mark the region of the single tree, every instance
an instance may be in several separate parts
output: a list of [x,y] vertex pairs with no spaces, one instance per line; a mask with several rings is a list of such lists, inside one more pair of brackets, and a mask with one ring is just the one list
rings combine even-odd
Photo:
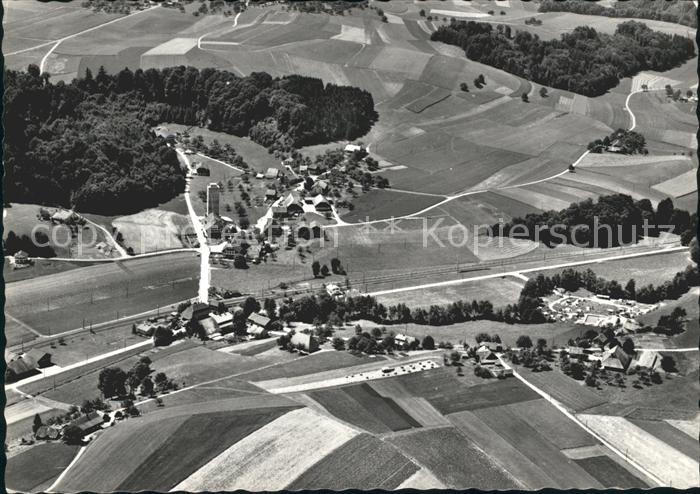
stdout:
[[548,96],[548,92],[546,87],[541,87],[539,91],[540,96],[543,98],[547,97]]
[[320,263],[318,261],[314,261],[311,266],[312,268],[313,276],[316,278],[318,278],[320,273],[321,267]]
[[334,349],[338,351],[342,351],[345,350],[345,342],[342,338],[338,337],[334,337],[332,340],[332,345]]
[[529,102],[529,98],[527,93],[522,93],[521,96],[521,100],[526,103]]
[[62,429],[62,436],[65,443],[73,445],[78,445],[82,443],[83,433],[81,428],[76,425],[71,424]]
[[330,271],[327,265],[325,263],[321,268],[320,273],[322,277],[326,277],[330,275]]
[[423,339],[421,345],[424,350],[434,350],[435,348],[435,344],[434,340],[430,335],[426,335]]
[[38,413],[34,415],[32,430],[35,435],[39,428],[43,426],[43,423],[41,418],[39,414]]
[[516,346],[522,348],[530,348],[533,346],[531,338],[527,335],[522,335],[518,337],[516,342]]

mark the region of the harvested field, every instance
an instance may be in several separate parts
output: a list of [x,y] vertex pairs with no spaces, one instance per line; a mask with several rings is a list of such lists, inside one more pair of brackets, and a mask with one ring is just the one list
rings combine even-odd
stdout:
[[672,447],[622,417],[583,414],[578,417],[589,427],[619,449],[626,451],[630,458],[635,461],[657,477],[666,485],[672,485],[676,488],[687,488],[696,487],[700,481],[697,457],[692,458],[680,453]]
[[370,490],[374,489],[391,490],[398,488],[401,484],[418,471],[418,467],[398,451],[395,447],[368,434],[362,434],[355,437],[319,461],[285,488],[292,490],[314,490],[321,489],[338,491],[348,489]]
[[629,421],[680,452],[693,459],[700,458],[700,445],[697,438],[692,438],[672,425],[664,421],[628,419]]
[[383,397],[367,383],[357,385],[353,385],[337,389],[309,393],[310,397],[325,407],[330,413],[347,422],[370,432],[379,433],[403,430],[422,426],[405,411],[392,399]]
[[406,291],[377,296],[378,301],[388,306],[403,303],[412,308],[420,307],[427,308],[431,305],[445,305],[458,300],[468,301],[475,300],[488,300],[496,307],[500,307],[517,302],[518,298],[524,284],[521,280],[509,279],[494,279],[480,281],[476,283],[466,283],[459,285]]
[[679,197],[697,191],[697,170],[688,170],[682,174],[657,184],[653,188],[672,197]]
[[372,190],[359,196],[359,198],[353,201],[354,209],[343,214],[342,219],[347,222],[351,223],[363,221],[392,218],[412,214],[427,208],[435,204],[441,200],[441,197],[417,194],[406,193],[389,190]]
[[316,463],[337,448],[344,444],[357,434],[353,430],[321,415],[309,409],[303,409],[290,412],[234,444],[197,470],[185,480],[176,485],[177,490],[193,491],[212,490],[210,491],[243,489],[252,491],[265,490],[282,490]]
[[547,393],[562,404],[567,408],[578,412],[607,402],[607,400],[585,386],[582,381],[577,381],[557,371],[534,373],[526,370],[521,373],[524,378]]
[[513,408],[497,406],[498,407],[484,408],[474,411],[475,415],[539,467],[550,475],[554,476],[556,481],[564,488],[600,488],[601,486],[598,482],[570,459],[560,452],[560,450],[545,437],[529,425],[526,418]]
[[580,459],[574,461],[600,482],[605,488],[632,489],[643,489],[648,487],[644,482],[630,472],[608,456],[597,456],[593,457]]
[[320,352],[288,362],[243,374],[239,378],[254,382],[295,377],[327,371],[334,369],[344,368],[371,362],[367,356],[356,356],[346,352],[341,352],[329,351],[327,352]]
[[473,412],[465,411],[449,415],[449,420],[468,438],[490,457],[496,459],[502,467],[506,469],[511,475],[523,484],[525,488],[535,490],[545,488],[561,488],[561,483],[557,481],[557,477],[554,473],[541,468],[512,444],[494,431]]
[[52,483],[70,463],[79,450],[79,446],[71,446],[59,442],[38,444],[17,455],[10,457],[7,461],[4,481],[5,487],[14,491],[22,492],[41,491],[49,487]]
[[431,472],[426,469],[421,468],[398,486],[397,489],[416,489],[420,490],[437,489],[444,489],[447,487],[436,478]]
[[478,409],[524,402],[538,399],[539,395],[516,379],[505,379],[469,387],[460,387],[458,392],[442,392],[436,395],[426,397],[441,413],[446,414],[468,410],[478,410]]
[[509,489],[521,487],[519,483],[508,475],[502,468],[475,446],[471,440],[459,433],[457,429],[450,427],[420,431],[395,436],[387,439],[407,456],[429,471],[449,488],[457,489],[474,488],[482,490]]
[[554,444],[558,449],[566,449],[577,448],[599,444],[595,438],[580,427],[544,399],[539,399],[507,406],[515,413],[519,413],[527,418],[528,424],[540,434]]
[[122,235],[127,246],[132,248],[136,254],[161,250],[176,249],[190,246],[183,244],[182,236],[188,233],[192,234],[193,232],[189,217],[171,212],[154,209],[151,209],[132,215],[115,218],[112,223]]
[[159,257],[135,259],[114,263],[95,265],[8,284],[6,291],[6,311],[13,316],[44,334],[53,334],[107,321],[180,302],[196,293],[199,273],[199,262],[193,253],[180,253]]
[[[167,491],[233,444],[289,410],[284,408],[232,410],[226,406],[227,402],[219,402],[210,407],[199,407],[193,416],[191,407],[167,408],[127,422],[117,428],[107,430],[90,445],[89,449],[58,487],[63,491],[91,490],[96,491],[125,490],[136,491],[149,489]],[[105,471],[105,475],[95,476],[94,471]]]

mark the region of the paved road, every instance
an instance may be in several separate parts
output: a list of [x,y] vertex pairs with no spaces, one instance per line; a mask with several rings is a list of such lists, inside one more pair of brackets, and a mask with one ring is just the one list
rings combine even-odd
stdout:
[[179,157],[183,160],[187,167],[188,172],[185,198],[190,218],[196,233],[199,244],[200,260],[200,278],[198,294],[198,300],[207,304],[209,297],[210,278],[209,261],[210,251],[204,229],[199,217],[196,213],[192,204],[189,183],[191,179],[190,171],[190,162],[188,157],[181,149],[176,148]]
[[594,437],[601,443],[617,455],[625,462],[629,463],[642,472],[650,479],[657,483],[658,487],[666,484],[643,467],[607,441],[577,418],[575,414],[547,393],[530,382],[520,375],[508,362],[504,361],[501,355],[498,355],[499,362],[506,368],[512,369],[514,377],[522,382],[531,389],[548,401],[563,414],[584,430]]

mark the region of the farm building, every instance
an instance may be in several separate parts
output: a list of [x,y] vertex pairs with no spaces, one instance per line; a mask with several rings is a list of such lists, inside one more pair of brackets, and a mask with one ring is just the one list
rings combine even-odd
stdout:
[[199,321],[207,317],[209,313],[210,309],[210,305],[200,302],[195,302],[195,303],[186,308],[181,314],[181,318],[188,321],[195,320]]
[[62,210],[54,213],[51,217],[52,222],[56,223],[65,224],[72,224],[76,222],[78,218],[78,215],[72,211],[68,210]]
[[8,364],[6,370],[6,382],[14,382],[37,373],[36,364],[30,357],[25,358],[20,358],[13,361]]
[[281,202],[279,205],[285,207],[287,215],[299,214],[303,214],[303,208],[302,204],[301,197],[297,191],[291,191]]
[[396,344],[399,345],[404,346],[402,345],[410,346],[418,343],[418,340],[414,337],[403,334],[397,334],[394,339]]
[[335,298],[336,297],[340,297],[343,295],[343,291],[338,285],[334,284],[329,284],[327,285],[326,286],[326,290],[329,295]]
[[272,167],[269,168],[268,168],[264,175],[265,180],[266,179],[274,179],[278,178],[279,172],[280,171],[276,168]]
[[273,200],[277,198],[277,192],[276,190],[272,188],[267,188],[265,194],[265,198],[268,200]]
[[17,266],[26,266],[30,264],[31,260],[28,253],[22,250],[15,252],[14,256],[14,264]]
[[626,353],[618,345],[604,352],[601,359],[601,367],[605,369],[620,372],[625,372],[631,363],[632,358]]
[[329,202],[323,195],[319,194],[313,198],[313,204],[317,212],[331,212],[331,206]]
[[282,235],[283,231],[282,226],[276,219],[272,218],[268,218],[263,225],[263,229],[261,233],[266,234],[273,237]]
[[637,367],[645,368],[651,370],[657,371],[661,369],[661,363],[664,357],[659,353],[655,351],[644,351],[642,352],[637,352],[636,356],[629,365],[628,369],[633,369]]
[[210,337],[215,334],[219,332],[218,327],[215,321],[211,317],[207,317],[199,321],[207,337]]
[[292,335],[290,343],[295,347],[300,348],[309,353],[312,353],[318,350],[318,341],[313,335],[304,333],[296,333]]
[[100,429],[104,422],[103,415],[98,412],[93,412],[82,416],[75,420],[71,422],[71,425],[74,425],[80,428],[82,433],[83,437],[87,435]]
[[53,365],[51,361],[51,354],[43,351],[37,348],[34,348],[23,354],[22,358],[25,359],[29,358],[33,362],[34,362],[36,367],[40,368],[44,368]]
[[251,313],[248,317],[247,321],[250,327],[258,327],[262,328],[266,330],[268,329],[271,322],[270,318],[261,314],[257,313]]
[[314,184],[311,189],[311,193],[315,195],[320,195],[325,194],[329,191],[330,187],[328,181],[324,180],[319,180],[314,183]]
[[220,314],[213,312],[210,313],[210,317],[215,323],[217,328],[219,332],[224,332],[232,328],[233,324],[233,314],[229,312],[225,312]]
[[363,150],[362,146],[358,145],[351,144],[347,144],[343,150],[347,153],[352,153]]
[[56,440],[60,438],[61,434],[60,430],[54,427],[43,425],[36,430],[35,435],[36,440]]

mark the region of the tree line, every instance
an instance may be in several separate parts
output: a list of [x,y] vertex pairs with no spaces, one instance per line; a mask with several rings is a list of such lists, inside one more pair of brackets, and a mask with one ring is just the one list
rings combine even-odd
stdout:
[[560,273],[555,274],[550,277],[540,274],[536,277],[527,281],[521,292],[521,298],[526,297],[537,299],[551,294],[556,286],[573,293],[582,288],[594,293],[605,295],[615,299],[621,299],[634,300],[641,303],[652,304],[671,299],[678,299],[693,287],[700,286],[700,273],[696,265],[692,265],[681,271],[676,273],[673,278],[659,285],[649,284],[638,288],[634,279],[630,279],[624,287],[616,280],[607,280],[596,275],[591,269],[581,272],[571,268],[566,268]]
[[492,235],[527,239],[541,242],[550,247],[560,244],[575,244],[589,247],[608,248],[633,243],[640,239],[645,232],[649,236],[657,236],[664,231],[679,235],[682,245],[688,245],[697,232],[697,212],[691,215],[688,211],[676,208],[670,198],[660,201],[655,210],[648,198],[636,201],[629,195],[621,194],[603,195],[595,202],[591,199],[571,204],[568,208],[558,211],[554,210],[528,214],[524,218],[518,217],[507,223],[493,225],[490,231]]
[[597,2],[574,0],[543,0],[540,4],[538,12],[569,12],[579,14],[627,18],[641,18],[676,23],[693,27],[697,27],[696,11],[693,2],[648,0],[618,1],[609,6],[604,6]]
[[526,31],[516,31],[514,37],[509,26],[487,24],[471,21],[458,21],[453,19],[450,24],[441,26],[431,35],[431,39],[458,46],[464,49],[467,58],[495,67],[540,84],[589,96],[599,96],[616,86],[621,79],[645,70],[665,71],[687,61],[695,56],[694,40],[678,35],[671,35],[651,30],[644,23],[629,21],[619,24],[613,35],[603,34],[588,26],[579,26],[569,33],[562,34],[560,39],[544,40]]

